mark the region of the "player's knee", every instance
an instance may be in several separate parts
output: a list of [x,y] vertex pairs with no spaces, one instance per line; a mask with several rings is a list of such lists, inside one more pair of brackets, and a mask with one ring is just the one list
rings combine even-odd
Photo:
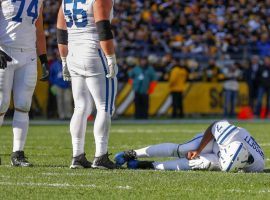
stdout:
[[31,101],[29,102],[14,102],[15,110],[19,111],[20,112],[29,112],[31,107]]
[[20,108],[16,107],[15,106],[15,111],[17,111],[23,113],[28,113],[30,110],[30,108],[18,107]]
[[0,116],[2,113],[2,115],[7,112],[8,109],[10,104],[10,99],[2,99],[4,100],[0,101]]
[[74,109],[74,112],[85,115],[89,116],[87,115],[91,114],[92,110],[87,104],[82,104],[80,105],[76,105]]

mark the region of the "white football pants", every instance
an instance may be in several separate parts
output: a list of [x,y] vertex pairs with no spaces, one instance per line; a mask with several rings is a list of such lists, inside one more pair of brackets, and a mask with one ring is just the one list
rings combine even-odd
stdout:
[[13,96],[15,111],[13,119],[13,133],[14,137],[13,144],[13,151],[22,151],[24,147],[25,142],[28,130],[29,122],[28,112],[29,112],[31,106],[33,93],[36,85],[37,77],[37,60],[36,51],[10,48],[5,47],[1,46],[0,48],[5,51],[8,55],[12,57],[13,61],[8,63],[7,69],[0,69],[0,121],[0,127],[3,122],[4,115],[7,111],[10,105],[11,93],[13,90]]
[[[153,164],[156,170],[190,170],[189,162],[186,158],[185,155],[186,157],[187,152],[194,150],[198,148],[203,136],[203,134],[199,134],[191,140],[183,144],[166,143],[149,146],[141,149],[135,150],[136,153],[138,158],[160,157],[176,157],[179,159],[162,162],[154,162]],[[215,154],[218,159],[217,153],[218,155],[219,150],[218,146],[214,140],[211,140],[203,150],[200,154]],[[215,165],[217,165],[216,162]]]
[[87,125],[87,119],[89,115],[92,111],[94,105],[97,111],[96,118],[94,124],[94,135],[96,147],[95,157],[98,157],[108,152],[108,147],[109,131],[111,123],[111,117],[114,112],[114,105],[117,89],[117,78],[111,79],[105,78],[108,71],[108,68],[106,60],[99,50],[99,53],[95,54],[88,59],[92,60],[86,63],[94,63],[96,68],[97,67],[101,68],[104,71],[102,73],[98,72],[98,73],[91,76],[86,76],[82,70],[82,66],[77,66],[82,63],[76,63],[75,57],[68,58],[68,67],[71,73],[72,79],[72,91],[75,105],[74,112],[70,125],[70,130],[72,138],[73,152],[73,158],[83,153],[84,151],[85,134]]

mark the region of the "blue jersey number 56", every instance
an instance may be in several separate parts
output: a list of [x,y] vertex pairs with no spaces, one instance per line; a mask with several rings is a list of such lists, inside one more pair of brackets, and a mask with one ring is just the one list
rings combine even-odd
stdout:
[[[66,17],[66,23],[69,28],[73,26],[74,25],[79,28],[86,27],[87,23],[87,14],[85,10],[77,8],[79,3],[84,4],[86,3],[86,0],[64,0],[64,13]],[[70,7],[72,8],[69,8]]]

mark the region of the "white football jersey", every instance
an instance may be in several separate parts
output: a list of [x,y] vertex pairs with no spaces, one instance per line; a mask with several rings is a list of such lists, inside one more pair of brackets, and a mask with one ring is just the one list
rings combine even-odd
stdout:
[[39,15],[40,9],[43,3],[43,0],[0,0],[0,46],[3,45],[9,47],[27,49],[36,49],[36,30],[35,23]]
[[260,171],[263,169],[265,156],[263,151],[259,144],[256,141],[250,134],[246,129],[232,125],[228,121],[224,120],[216,122],[212,128],[212,132],[216,141],[218,145],[222,148],[231,143],[234,141],[238,141],[244,143],[245,146],[253,157],[255,162],[245,168],[246,171]]
[[[93,5],[95,1],[96,0],[82,0],[78,1],[70,0],[63,0],[62,3],[63,13],[64,13],[67,26],[68,34],[68,41],[69,47],[93,48],[99,48],[100,46],[99,42],[99,37],[98,35],[94,18],[93,9]],[[113,14],[113,9],[112,9],[110,14],[112,20]]]

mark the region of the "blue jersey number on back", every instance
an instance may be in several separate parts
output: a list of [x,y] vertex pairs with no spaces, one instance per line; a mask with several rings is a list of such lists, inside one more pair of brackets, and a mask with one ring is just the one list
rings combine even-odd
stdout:
[[[84,4],[86,3],[86,0],[64,0],[64,13],[66,17],[66,23],[68,28],[72,27],[75,23],[75,26],[80,28],[85,27],[86,27],[87,23],[87,14],[85,10],[77,8],[79,3]],[[72,11],[71,13],[71,9],[68,8],[68,4],[72,4]]]
[[[34,18],[32,20],[32,24],[34,23],[38,16],[38,0],[32,0],[27,9],[27,16]],[[15,17],[12,18],[12,21],[18,22],[22,22],[22,16],[21,18],[24,8],[25,4],[25,0],[12,0],[12,3],[17,3],[15,2],[19,1],[21,2],[17,13]]]

